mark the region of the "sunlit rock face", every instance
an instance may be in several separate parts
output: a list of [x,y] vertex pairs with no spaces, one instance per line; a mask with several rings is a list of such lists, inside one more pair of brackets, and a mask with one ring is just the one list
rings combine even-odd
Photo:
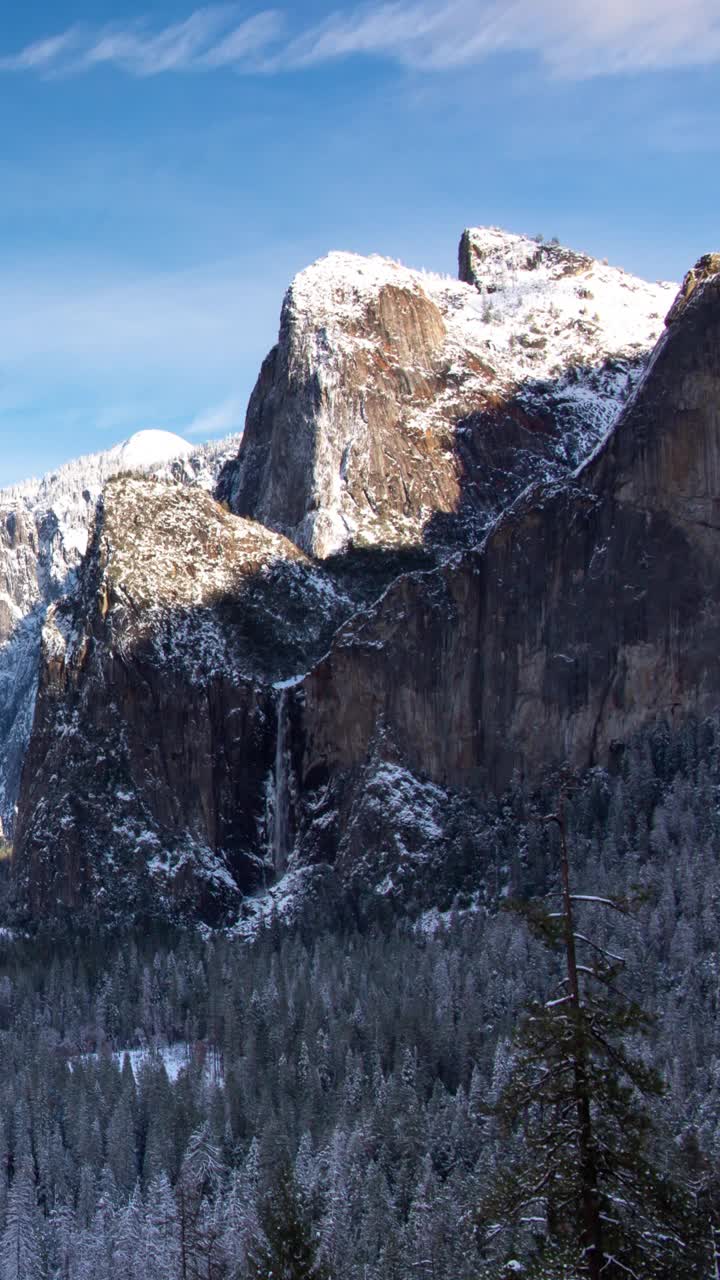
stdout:
[[302,687],[304,776],[319,782],[363,767],[377,737],[377,725],[414,771],[451,788],[472,782],[498,790],[516,773],[532,782],[551,765],[606,763],[613,748],[646,723],[716,710],[720,696],[720,668],[716,660],[720,634],[720,275],[710,272],[671,316],[643,381],[604,444],[571,479],[529,491],[500,519],[481,547],[458,556],[443,570],[400,580],[369,615],[347,627]]
[[468,267],[461,281],[413,271],[387,259],[334,252],[301,273],[291,285],[283,305],[279,341],[266,360],[252,398],[238,460],[224,475],[220,493],[237,513],[250,516],[285,534],[309,553],[323,558],[353,545],[457,544],[477,541],[492,518],[530,481],[553,478],[579,462],[607,429],[636,382],[675,292],[675,285],[651,285],[585,256],[492,229],[475,229],[462,236]]

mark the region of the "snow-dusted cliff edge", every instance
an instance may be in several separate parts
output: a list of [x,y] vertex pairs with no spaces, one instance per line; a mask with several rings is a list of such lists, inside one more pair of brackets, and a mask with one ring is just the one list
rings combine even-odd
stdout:
[[579,462],[603,435],[635,385],[676,292],[676,285],[647,283],[583,255],[490,228],[466,232],[475,272],[471,283],[417,272],[384,258],[332,253],[295,277],[284,301],[278,345],[268,356],[253,395],[237,463],[225,474],[223,492],[233,509],[285,534],[311,553],[324,557],[351,545],[437,543],[476,539],[525,482],[557,476]]
[[0,491],[0,819],[5,830],[11,833],[22,765],[32,725],[40,648],[40,636],[48,604],[72,589],[74,577],[86,551],[96,504],[109,477],[130,470],[147,471],[212,490],[223,465],[237,448],[237,437],[209,446],[192,447],[183,439],[165,431],[141,431],[113,449],[78,459],[45,476]]

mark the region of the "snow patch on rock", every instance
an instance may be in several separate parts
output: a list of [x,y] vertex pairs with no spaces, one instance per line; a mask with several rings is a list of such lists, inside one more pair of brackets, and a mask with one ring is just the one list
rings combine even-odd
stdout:
[[446,327],[445,353],[456,357],[458,373],[469,350],[489,361],[475,376],[479,392],[485,392],[489,383],[506,391],[528,380],[557,379],[572,366],[594,364],[609,355],[630,356],[650,350],[663,330],[664,317],[677,292],[677,283],[648,283],[612,266],[556,246],[538,245],[535,241],[491,227],[469,232],[482,254],[476,286],[432,273],[415,271],[382,256],[363,257],[351,253],[333,252],[299,274],[291,285],[290,300],[295,312],[318,330],[318,357],[325,368],[339,348],[372,343],[358,335],[349,336],[383,287],[392,286],[427,296],[438,307]]

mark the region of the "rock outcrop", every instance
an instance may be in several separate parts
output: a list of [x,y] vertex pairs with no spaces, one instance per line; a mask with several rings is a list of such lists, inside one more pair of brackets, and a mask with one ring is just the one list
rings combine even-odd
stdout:
[[[360,516],[352,538],[371,546],[315,560],[296,545],[303,540],[325,554],[336,543],[317,545],[322,515],[341,510],[350,488],[313,507],[320,469],[310,450],[310,478],[290,516],[293,541],[197,492],[169,483],[121,479],[108,487],[75,596],[52,609],[45,628],[40,693],[22,788],[15,867],[22,898],[34,919],[65,910],[118,920],[129,914],[194,915],[213,923],[233,919],[242,898],[272,880],[322,864],[347,884],[362,867],[366,882],[391,895],[412,858],[434,869],[471,846],[471,805],[518,777],[532,787],[553,764],[607,764],[630,734],[650,722],[715,711],[720,700],[720,567],[720,278],[709,259],[695,269],[695,285],[669,313],[667,326],[610,435],[578,469],[529,488],[502,514],[481,542],[411,573],[403,543],[393,496],[387,497],[393,534]],[[289,341],[271,356],[254,409],[265,406],[239,459],[223,472],[222,492],[241,507],[254,486],[258,508],[270,524],[299,468],[320,417],[303,416],[315,355],[305,350],[302,378],[279,377],[276,362],[298,349]],[[415,376],[428,380],[448,315],[418,303],[402,332],[428,356]],[[292,453],[292,388],[308,432],[289,461],[279,449],[284,438]],[[425,514],[413,525],[418,545],[428,538]],[[355,392],[339,386],[333,405],[349,402]],[[343,475],[352,489],[353,464],[350,454]],[[365,356],[378,350],[373,326]],[[387,563],[398,573],[387,586]]]
[[720,254],[710,253],[701,257],[695,265],[686,273],[678,295],[674,302],[666,319],[667,324],[673,323],[680,315],[697,287],[709,278],[720,273]]
[[0,492],[0,819],[6,831],[12,834],[21,770],[31,731],[40,657],[40,635],[48,606],[72,588],[78,568],[87,549],[89,531],[104,484],[112,475],[132,469],[151,470],[190,485],[214,489],[219,471],[237,447],[237,438],[208,446],[192,447],[179,437],[164,431],[139,431],[127,441],[107,451],[79,459],[38,480],[32,480]]
[[492,519],[530,482],[560,475],[577,464],[603,435],[639,377],[676,287],[648,284],[559,246],[540,246],[526,238],[488,229],[466,232],[462,242],[472,244],[473,285],[413,271],[387,259],[334,253],[302,272],[291,285],[283,305],[279,341],[266,360],[251,400],[238,460],[226,470],[219,493],[235,510],[285,534],[309,553],[323,558],[352,545],[414,545],[422,541],[444,547],[477,541]]
[[[532,239],[522,236],[513,236],[494,228],[468,228],[462,234],[458,253],[459,279],[486,294],[501,293],[507,288],[508,273],[536,272],[557,282],[570,277],[576,277],[581,281],[591,277],[599,265],[588,255],[571,250],[555,241],[546,241],[541,237]],[[586,296],[592,298],[589,291]]]
[[680,310],[674,308],[644,380],[605,443],[569,482],[540,487],[522,498],[499,521],[482,547],[463,554],[438,572],[404,577],[388,591],[371,615],[346,626],[330,652],[295,692],[302,728],[299,787],[304,792],[351,786],[382,738],[414,773],[450,788],[477,787],[499,791],[517,774],[532,784],[546,768],[568,761],[578,767],[606,762],[628,736],[648,722],[716,711],[720,698],[720,376],[720,274],[706,275]]
[[77,912],[85,907],[116,920],[128,913],[184,913],[212,920],[276,868],[283,855],[279,802],[273,800],[284,680],[320,657],[351,603],[293,544],[255,523],[234,518],[202,490],[150,480],[123,478],[108,483],[76,595],[50,609],[43,631],[42,677],[17,830],[18,862],[27,908],[34,915],[50,902]]

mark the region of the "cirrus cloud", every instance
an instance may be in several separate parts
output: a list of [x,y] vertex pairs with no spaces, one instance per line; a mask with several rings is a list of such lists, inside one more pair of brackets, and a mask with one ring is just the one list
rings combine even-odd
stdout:
[[549,74],[578,79],[611,74],[636,73],[715,64],[720,60],[720,0],[603,0],[578,0],[569,8],[564,0],[394,0],[331,12],[321,21],[299,29],[287,13],[275,8],[261,10],[239,21],[235,4],[199,8],[183,20],[155,30],[149,21],[99,27],[75,26],[0,58],[0,71],[77,75],[105,66],[139,77],[230,68],[246,74],[269,74],[311,68],[350,57],[384,58],[418,70],[440,72],[479,64],[497,54],[519,53],[536,57]]

